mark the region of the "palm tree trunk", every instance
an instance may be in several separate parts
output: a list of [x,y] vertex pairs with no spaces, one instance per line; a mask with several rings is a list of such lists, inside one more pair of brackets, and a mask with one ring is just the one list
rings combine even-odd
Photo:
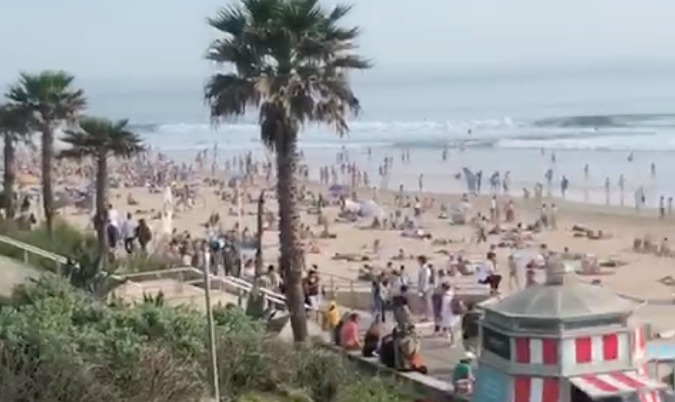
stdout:
[[265,201],[264,197],[266,192],[263,190],[260,194],[258,202],[257,217],[257,227],[256,250],[256,262],[255,273],[256,279],[260,277],[263,273],[263,260],[262,243],[264,231],[263,226],[264,205]]
[[96,215],[95,220],[97,237],[99,248],[99,266],[101,270],[105,269],[108,259],[107,223],[107,213],[106,209],[107,193],[107,162],[106,153],[103,152],[96,157],[97,166],[96,177]]
[[280,268],[284,273],[284,281],[286,302],[289,312],[295,342],[304,342],[308,339],[304,294],[302,284],[302,253],[298,235],[300,219],[297,204],[296,176],[297,172],[297,130],[288,130],[286,135],[279,139],[277,146],[277,164],[278,176],[277,187],[279,210],[280,256]]
[[15,215],[14,190],[14,186],[16,178],[15,163],[15,158],[16,158],[14,138],[9,133],[5,133],[4,138],[4,192],[6,217],[11,220]]
[[52,164],[54,160],[54,137],[53,132],[49,126],[42,129],[42,190],[43,206],[47,230],[50,236],[53,236],[54,202],[52,182]]

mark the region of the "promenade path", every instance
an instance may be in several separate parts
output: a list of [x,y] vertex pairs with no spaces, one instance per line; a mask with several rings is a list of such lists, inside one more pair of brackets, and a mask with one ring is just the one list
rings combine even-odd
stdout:
[[0,297],[7,297],[11,296],[12,291],[16,285],[24,283],[29,279],[39,277],[40,271],[19,261],[4,256],[0,256]]

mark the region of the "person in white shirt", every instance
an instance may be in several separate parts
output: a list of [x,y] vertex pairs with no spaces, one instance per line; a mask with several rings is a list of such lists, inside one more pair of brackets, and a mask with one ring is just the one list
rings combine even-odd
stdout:
[[489,285],[491,294],[497,294],[499,291],[499,286],[502,279],[501,275],[496,274],[496,255],[493,251],[488,252],[487,259],[484,264],[481,265],[476,268],[477,279],[479,284],[485,284]]
[[119,228],[120,224],[120,219],[118,211],[114,209],[112,204],[109,204],[108,207],[107,215],[107,219],[108,223],[112,225],[116,228]]
[[420,265],[418,273],[418,291],[423,301],[424,311],[424,321],[428,321],[432,319],[434,315],[433,312],[433,308],[432,297],[434,288],[432,268],[425,256],[420,255],[417,260]]
[[125,249],[128,254],[132,254],[134,249],[134,243],[136,236],[136,225],[132,218],[132,214],[128,212],[126,219],[121,224],[120,230],[120,234],[123,240]]
[[405,266],[401,265],[399,270],[394,272],[394,276],[392,280],[392,295],[399,295],[403,286],[409,286],[410,282],[409,278],[405,272]]
[[448,337],[452,348],[455,342],[454,329],[461,318],[461,313],[457,307],[459,303],[459,299],[455,300],[455,295],[451,285],[447,283],[442,283],[441,309],[440,313],[441,323],[441,332]]
[[509,288],[511,290],[515,289],[520,290],[520,282],[518,269],[518,265],[515,254],[511,254],[508,258]]

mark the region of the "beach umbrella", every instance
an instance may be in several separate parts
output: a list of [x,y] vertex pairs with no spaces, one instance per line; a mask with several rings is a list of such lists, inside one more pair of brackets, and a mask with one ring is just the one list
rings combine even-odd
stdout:
[[345,210],[355,214],[359,214],[361,210],[361,204],[358,202],[354,201],[350,199],[346,199],[344,204],[344,208]]
[[348,195],[350,190],[349,186],[338,184],[333,184],[335,185],[331,185],[328,189],[330,196],[335,197],[344,196]]
[[163,207],[161,223],[162,225],[162,234],[165,235],[170,236],[172,232],[174,205],[172,190],[170,186],[166,186],[164,193]]
[[386,213],[382,207],[378,205],[375,201],[371,200],[366,200],[360,203],[359,215],[363,217],[377,217],[383,219],[386,217]]

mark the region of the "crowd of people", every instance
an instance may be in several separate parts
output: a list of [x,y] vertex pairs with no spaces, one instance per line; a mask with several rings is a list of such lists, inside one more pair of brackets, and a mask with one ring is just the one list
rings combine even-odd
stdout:
[[[417,282],[413,285],[403,266],[395,270],[390,262],[388,273],[380,273],[372,280],[372,315],[368,316],[353,311],[342,314],[334,300],[328,303],[324,311],[324,327],[332,331],[334,343],[349,351],[359,351],[363,357],[377,357],[382,364],[397,371],[427,373],[427,368],[420,352],[421,344],[415,317],[421,313],[421,322],[433,322],[434,335],[448,337],[452,348],[461,340],[464,353],[453,373],[453,386],[461,392],[471,392],[473,382],[472,363],[479,352],[479,324],[481,316],[474,302],[464,301],[457,296],[451,283],[446,280],[446,270],[437,270],[430,264],[425,256],[418,256],[417,261],[420,265]],[[361,321],[366,319],[370,320],[368,329],[362,337],[359,330]],[[486,283],[498,283],[501,279],[488,274]]]

